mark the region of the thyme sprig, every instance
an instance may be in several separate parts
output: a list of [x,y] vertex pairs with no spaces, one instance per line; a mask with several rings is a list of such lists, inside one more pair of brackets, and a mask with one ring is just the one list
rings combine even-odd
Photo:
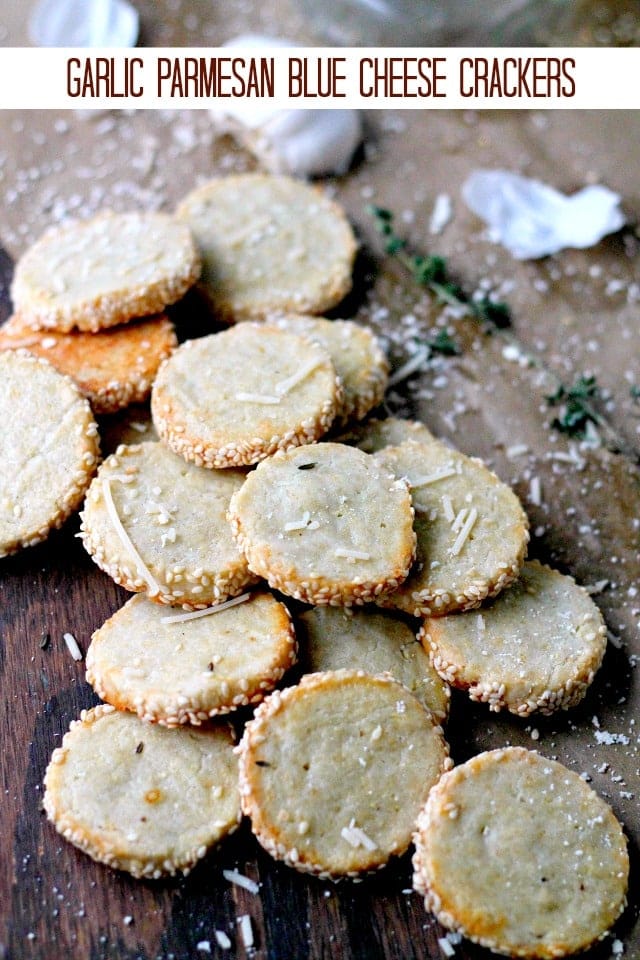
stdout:
[[566,387],[563,383],[559,384],[555,392],[546,398],[550,406],[561,406],[560,416],[554,418],[551,425],[559,431],[569,436],[584,439],[590,423],[599,428],[605,425],[605,420],[593,406],[592,401],[603,399],[595,376],[579,375],[570,387]]
[[[383,235],[385,252],[395,257],[411,274],[415,282],[435,294],[439,302],[451,305],[482,322],[487,332],[496,332],[525,358],[530,366],[541,371],[555,388],[553,393],[547,396],[549,406],[561,406],[560,414],[552,422],[551,427],[575,439],[590,440],[589,432],[600,432],[609,449],[623,453],[635,462],[639,462],[638,454],[598,411],[594,405],[604,398],[594,376],[579,375],[571,386],[567,386],[537,355],[526,348],[511,331],[511,312],[508,304],[486,298],[468,297],[461,287],[448,276],[446,259],[438,255],[422,256],[409,253],[407,241],[396,234],[393,226],[394,216],[390,210],[377,206],[368,206],[367,211],[374,217],[377,230]],[[446,331],[442,331],[432,340],[423,342],[429,349],[429,358],[434,353],[449,355],[461,353],[458,345]],[[634,400],[640,400],[640,388],[631,387],[631,395]]]
[[424,256],[412,254],[407,251],[407,241],[396,233],[393,226],[394,216],[390,210],[373,204],[366,209],[374,218],[377,230],[384,238],[384,249],[387,254],[394,256],[409,270],[417,284],[428,289],[435,294],[439,302],[461,309],[473,316],[489,328],[503,329],[509,327],[511,323],[510,309],[506,303],[485,297],[477,298],[468,296],[457,282],[451,279],[448,273],[446,259],[438,255]]

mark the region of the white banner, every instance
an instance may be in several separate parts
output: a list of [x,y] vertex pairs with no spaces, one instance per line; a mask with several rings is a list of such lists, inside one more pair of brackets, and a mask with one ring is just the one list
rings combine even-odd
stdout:
[[640,107],[640,48],[304,48],[254,49],[233,48],[61,49],[3,48],[0,54],[0,109],[191,108],[224,108],[225,102],[234,101],[234,109],[268,99],[283,107],[407,109],[533,108],[558,109],[632,109]]

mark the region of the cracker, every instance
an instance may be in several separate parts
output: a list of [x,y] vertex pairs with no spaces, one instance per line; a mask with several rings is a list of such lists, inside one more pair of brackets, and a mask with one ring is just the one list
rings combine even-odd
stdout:
[[382,419],[372,418],[362,423],[350,427],[348,431],[335,438],[341,442],[356,446],[367,453],[372,454],[390,446],[396,446],[407,440],[412,440],[423,443],[430,443],[436,439],[426,426],[421,422],[392,417]]
[[98,430],[89,405],[69,378],[57,372],[50,364],[23,351],[7,351],[0,354],[0,535],[0,558],[25,547],[33,546],[46,538],[51,530],[59,527],[80,504],[94,472],[99,456]]
[[468,691],[471,699],[487,703],[492,711],[507,710],[523,717],[535,711],[545,714],[568,709],[582,700],[602,661],[606,646],[606,629],[601,613],[588,595],[573,579],[537,562],[525,562],[518,581],[480,612],[426,619],[420,637],[438,672],[449,684]]
[[316,607],[304,613],[296,620],[301,643],[300,658],[304,671],[310,673],[341,669],[362,670],[372,674],[388,673],[410,690],[432,713],[440,724],[447,719],[450,696],[449,686],[438,675],[407,622],[398,614],[367,607],[361,609],[326,607]]
[[405,483],[396,479],[364,452],[340,444],[322,443],[281,452],[263,462],[247,478],[243,487],[232,497],[229,514],[235,537],[245,553],[251,570],[287,595],[318,605],[347,605],[368,602],[397,587],[408,574],[414,556],[415,544],[411,498]]
[[22,348],[49,361],[57,370],[70,376],[90,403],[95,414],[111,413],[126,407],[131,403],[140,403],[148,397],[154,379],[161,362],[168,357],[178,344],[173,326],[166,316],[160,316],[94,333],[75,331],[67,333],[33,331],[21,317],[14,315],[0,329],[0,350]]
[[155,426],[162,440],[174,451],[190,461],[207,468],[222,468],[253,464],[278,450],[315,441],[329,429],[341,399],[341,388],[328,353],[320,347],[297,335],[272,326],[244,324],[237,327],[183,344],[161,368],[152,391],[152,413]]
[[232,494],[243,486],[244,474],[237,471],[206,471],[187,463],[159,443],[148,442],[137,445],[122,446],[104,461],[89,489],[82,514],[81,533],[83,544],[96,563],[120,585],[133,592],[143,592],[156,602],[181,606],[186,610],[201,609],[240,593],[245,586],[255,580],[233,539],[225,516]]
[[384,604],[417,616],[424,615],[440,616],[455,611],[474,609],[488,597],[495,596],[517,577],[523,563],[529,538],[527,517],[516,495],[479,460],[467,456],[436,441],[428,443],[406,441],[400,445],[383,449],[374,456],[381,466],[409,480],[416,515],[417,551],[416,565],[403,585],[392,595],[384,599]]
[[343,386],[343,397],[335,419],[344,424],[351,420],[360,420],[383,400],[388,379],[388,362],[379,342],[370,328],[348,320],[329,320],[322,318],[290,314],[276,319],[277,326],[306,337],[327,351]]
[[164,214],[151,212],[116,213],[105,212],[89,220],[75,222],[49,230],[17,261],[11,291],[15,310],[32,329],[54,329],[64,333],[74,329],[95,331],[159,312],[182,297],[200,274],[200,261],[191,234],[184,224]]
[[252,829],[262,846],[273,856],[300,870],[329,878],[354,876],[383,867],[392,855],[400,855],[408,848],[415,820],[429,790],[450,763],[442,731],[425,707],[402,685],[388,677],[375,677],[356,671],[337,671],[306,675],[298,686],[275,692],[258,707],[254,719],[247,724],[240,746],[240,787],[243,812],[251,818]]
[[296,642],[289,615],[284,605],[267,592],[254,592],[244,601],[228,607],[217,605],[200,612],[204,615],[170,613],[142,596],[134,596],[94,634],[86,657],[87,679],[101,698],[119,709],[136,712],[142,719],[172,726],[188,723],[198,725],[209,718],[261,701],[296,660]]
[[602,937],[624,909],[629,867],[626,843],[621,827],[607,804],[575,773],[556,762],[521,748],[508,748],[480,754],[445,775],[431,791],[415,833],[414,886],[425,898],[425,906],[444,925],[495,951],[517,957],[554,958],[580,951]]
[[354,235],[342,209],[328,198],[321,189],[288,177],[253,173],[211,180],[187,195],[175,214],[190,227],[204,261],[199,287],[219,317],[226,322],[261,318],[273,312],[288,312],[321,314],[337,304],[349,292],[356,245]]
[[62,836],[96,860],[139,877],[154,878],[188,872],[215,843],[237,828],[240,816],[237,782],[237,765],[231,735],[227,727],[211,727],[204,731],[188,729],[169,730],[159,725],[145,723],[132,714],[115,711],[112,706],[102,705],[83,713],[63,738],[62,746],[54,751],[45,775],[44,809]]

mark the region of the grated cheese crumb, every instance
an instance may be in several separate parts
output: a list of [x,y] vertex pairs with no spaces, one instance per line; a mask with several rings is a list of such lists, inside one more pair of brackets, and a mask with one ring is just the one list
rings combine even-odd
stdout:
[[455,955],[455,949],[447,937],[438,938],[438,944],[443,953],[447,957],[451,957]]
[[215,930],[215,937],[218,945],[221,949],[226,950],[231,949],[231,941],[225,931],[219,930]]
[[245,889],[251,893],[256,894],[259,892],[259,884],[248,877],[240,873],[236,870],[230,870],[224,869],[222,872],[225,879],[230,882]]
[[355,825],[355,821],[353,818],[347,827],[341,828],[341,835],[352,847],[356,848],[363,847],[370,851],[378,849],[377,844],[360,828]]
[[240,928],[240,932],[245,948],[250,949],[254,944],[254,939],[251,918],[247,913],[237,918],[237,922]]
[[69,633],[64,633],[63,638],[68,649],[72,657],[75,661],[81,661],[83,658],[83,654],[73,634]]
[[530,501],[533,505],[538,507],[542,505],[542,494],[540,478],[537,476],[531,477],[529,496]]
[[524,444],[516,444],[507,448],[505,452],[508,459],[511,460],[524,455],[529,452],[528,446]]

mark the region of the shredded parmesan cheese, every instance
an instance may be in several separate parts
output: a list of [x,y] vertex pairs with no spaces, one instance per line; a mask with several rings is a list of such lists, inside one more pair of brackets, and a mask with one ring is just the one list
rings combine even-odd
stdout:
[[231,940],[225,932],[221,930],[215,930],[215,935],[216,941],[219,947],[224,950],[227,950],[231,948]]
[[251,594],[247,593],[218,604],[208,607],[205,609],[169,616],[162,617],[160,622],[164,624],[173,623],[179,623],[219,613],[224,610],[244,602],[250,599]]
[[528,453],[529,449],[527,445],[523,444],[515,444],[515,445],[508,447],[505,452],[508,459],[511,460],[521,456]]
[[452,503],[451,497],[447,494],[442,496],[442,501],[445,518],[451,524],[455,519],[455,514]]
[[541,484],[539,476],[533,476],[530,483],[530,501],[535,506],[541,506],[542,502],[541,495]]
[[63,638],[68,649],[72,657],[75,661],[80,661],[83,659],[83,655],[74,636],[70,633],[63,633]]
[[290,532],[304,529],[309,525],[310,515],[309,511],[305,511],[301,519],[293,521],[287,522],[284,527],[285,532]]
[[245,889],[253,894],[257,894],[259,891],[259,884],[248,877],[240,873],[236,870],[229,870],[225,869],[222,872],[225,879],[230,882]]
[[454,533],[461,529],[462,525],[463,525],[468,512],[468,508],[462,508],[456,516],[452,525],[452,530]]
[[419,350],[408,360],[391,374],[388,380],[388,387],[391,387],[406,379],[423,366],[429,358],[430,354],[430,349],[425,346]]
[[277,383],[275,387],[276,394],[280,397],[284,396],[289,393],[292,389],[305,379],[311,373],[323,362],[321,359],[317,358],[310,362],[288,378]]
[[250,949],[254,944],[254,939],[251,921],[251,917],[247,914],[237,917],[237,922],[240,928],[240,932],[245,948]]
[[126,549],[134,560],[139,572],[147,584],[150,596],[156,596],[161,592],[160,587],[135,548],[125,530],[119,517],[114,503],[109,478],[103,478],[102,483],[103,493],[107,512],[114,528]]
[[377,844],[360,828],[355,825],[355,820],[351,819],[348,827],[341,828],[341,835],[353,848],[363,847],[370,851],[378,849]]
[[343,558],[357,560],[368,560],[372,557],[369,553],[351,549],[338,547],[335,551],[335,556],[339,558]]
[[456,475],[456,470],[452,467],[450,468],[445,468],[432,474],[419,478],[414,481],[410,481],[411,488],[414,489],[431,484]]
[[235,399],[240,402],[244,402],[271,405],[276,405],[280,403],[280,396],[265,395],[247,392],[240,392],[235,394]]
[[451,549],[451,554],[455,556],[459,555],[467,540],[477,520],[478,513],[476,508],[472,508],[458,536]]

